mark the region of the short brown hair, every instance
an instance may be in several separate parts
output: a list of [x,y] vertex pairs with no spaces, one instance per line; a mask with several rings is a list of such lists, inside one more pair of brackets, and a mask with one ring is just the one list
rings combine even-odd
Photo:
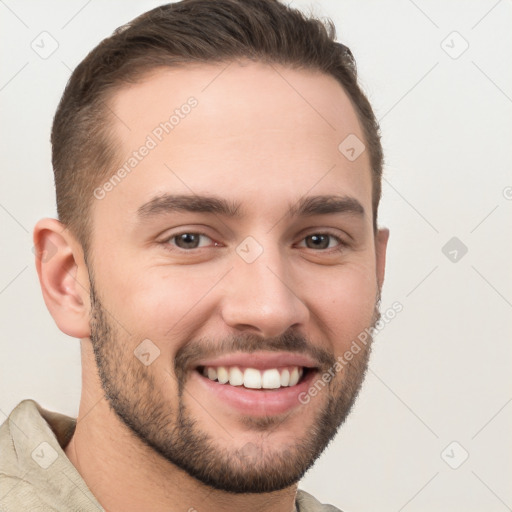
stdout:
[[335,78],[343,87],[352,102],[362,126],[371,163],[373,188],[373,223],[376,230],[377,209],[380,200],[383,158],[379,127],[369,102],[358,85],[355,60],[347,47],[335,41],[336,31],[332,21],[309,18],[299,11],[286,6],[277,0],[184,0],[175,3],[163,5],[145,13],[117,30],[92,50],[73,72],[67,84],[55,115],[51,136],[58,216],[87,250],[90,235],[89,212],[93,199],[93,191],[97,184],[111,173],[119,156],[118,143],[113,136],[113,116],[108,104],[113,94],[125,84],[136,82],[149,72],[161,66],[175,66],[190,63],[221,63],[243,58],[300,69],[320,71]]

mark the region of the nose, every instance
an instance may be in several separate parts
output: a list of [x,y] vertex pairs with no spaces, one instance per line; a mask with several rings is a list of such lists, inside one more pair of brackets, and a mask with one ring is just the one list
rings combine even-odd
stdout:
[[229,280],[225,285],[221,314],[224,322],[232,328],[241,331],[247,331],[265,337],[274,337],[282,334],[292,327],[304,326],[309,318],[309,311],[292,279],[289,265],[277,249],[273,251],[265,250],[261,256],[251,263],[247,262],[235,255],[235,264],[233,270],[228,274]]

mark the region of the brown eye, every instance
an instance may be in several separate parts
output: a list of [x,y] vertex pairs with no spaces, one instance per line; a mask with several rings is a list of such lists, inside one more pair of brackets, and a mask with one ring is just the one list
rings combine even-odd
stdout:
[[334,247],[343,245],[342,241],[337,237],[333,235],[317,233],[317,234],[310,235],[304,238],[305,245],[307,248],[320,250],[329,249]]
[[[181,233],[183,234],[176,235],[169,239],[169,241],[179,248],[184,249],[195,249],[209,244],[207,243],[212,241],[211,239],[205,235],[197,233]],[[204,239],[206,239],[206,243],[203,243]]]
[[330,237],[329,235],[322,235],[314,234],[316,235],[311,235],[305,238],[306,242],[306,247],[314,249],[325,249],[329,247]]

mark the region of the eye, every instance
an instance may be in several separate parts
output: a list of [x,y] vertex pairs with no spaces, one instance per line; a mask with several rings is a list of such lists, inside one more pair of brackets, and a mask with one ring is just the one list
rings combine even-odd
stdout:
[[326,233],[314,233],[316,234],[309,235],[304,238],[300,245],[312,249],[324,250],[342,246],[346,245],[339,237]]
[[[182,233],[181,234],[175,235],[166,240],[166,243],[172,244],[181,249],[187,250],[188,249],[194,249],[210,245],[213,241],[211,238],[203,234],[190,232]],[[214,242],[215,246],[217,244]]]

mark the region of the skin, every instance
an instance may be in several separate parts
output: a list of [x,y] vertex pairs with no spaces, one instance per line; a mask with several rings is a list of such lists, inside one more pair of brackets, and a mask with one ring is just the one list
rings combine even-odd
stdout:
[[[293,511],[297,483],[268,493],[234,494],[205,485],[141,441],[112,409],[95,358],[93,344],[126,403],[133,405],[137,397],[171,423],[158,431],[169,436],[181,406],[200,432],[210,437],[213,454],[225,454],[234,471],[272,471],[272,460],[288,459],[284,472],[298,465],[298,446],[309,442],[311,463],[324,446],[316,446],[310,435],[329,403],[339,402],[345,392],[347,402],[336,413],[337,425],[343,421],[363,377],[369,351],[355,355],[349,370],[338,371],[330,384],[306,405],[300,405],[285,414],[250,416],[204,391],[193,367],[194,357],[183,359],[192,365],[176,368],[176,356],[207,347],[223,354],[234,348],[226,340],[235,340],[249,351],[258,350],[257,342],[270,354],[290,332],[305,343],[307,354],[323,354],[327,361],[342,355],[361,332],[376,320],[376,300],[383,282],[388,230],[374,232],[372,222],[371,173],[367,151],[351,163],[337,148],[350,133],[364,139],[355,111],[341,86],[332,78],[316,72],[246,62],[156,70],[141,82],[117,91],[110,106],[115,114],[112,133],[120,143],[120,163],[142,145],[154,128],[193,95],[199,103],[103,200],[93,199],[91,219],[94,228],[86,264],[80,242],[54,218],[39,221],[33,234],[36,246],[54,256],[36,259],[44,299],[60,330],[81,340],[82,368],[82,395],[75,434],[65,451],[101,504],[108,511],[248,510]],[[141,221],[136,211],[157,194],[210,195],[238,204],[239,217],[200,212],[170,212]],[[304,197],[324,195],[355,198],[364,209],[364,214],[342,213],[291,216],[287,211]],[[142,365],[132,352],[146,338],[157,346],[161,354],[148,366]],[[264,251],[254,262],[246,263],[235,249],[250,235]],[[200,249],[180,249],[172,237],[181,233],[204,233]],[[324,233],[340,238],[331,238],[327,249],[308,246],[306,236]]]

